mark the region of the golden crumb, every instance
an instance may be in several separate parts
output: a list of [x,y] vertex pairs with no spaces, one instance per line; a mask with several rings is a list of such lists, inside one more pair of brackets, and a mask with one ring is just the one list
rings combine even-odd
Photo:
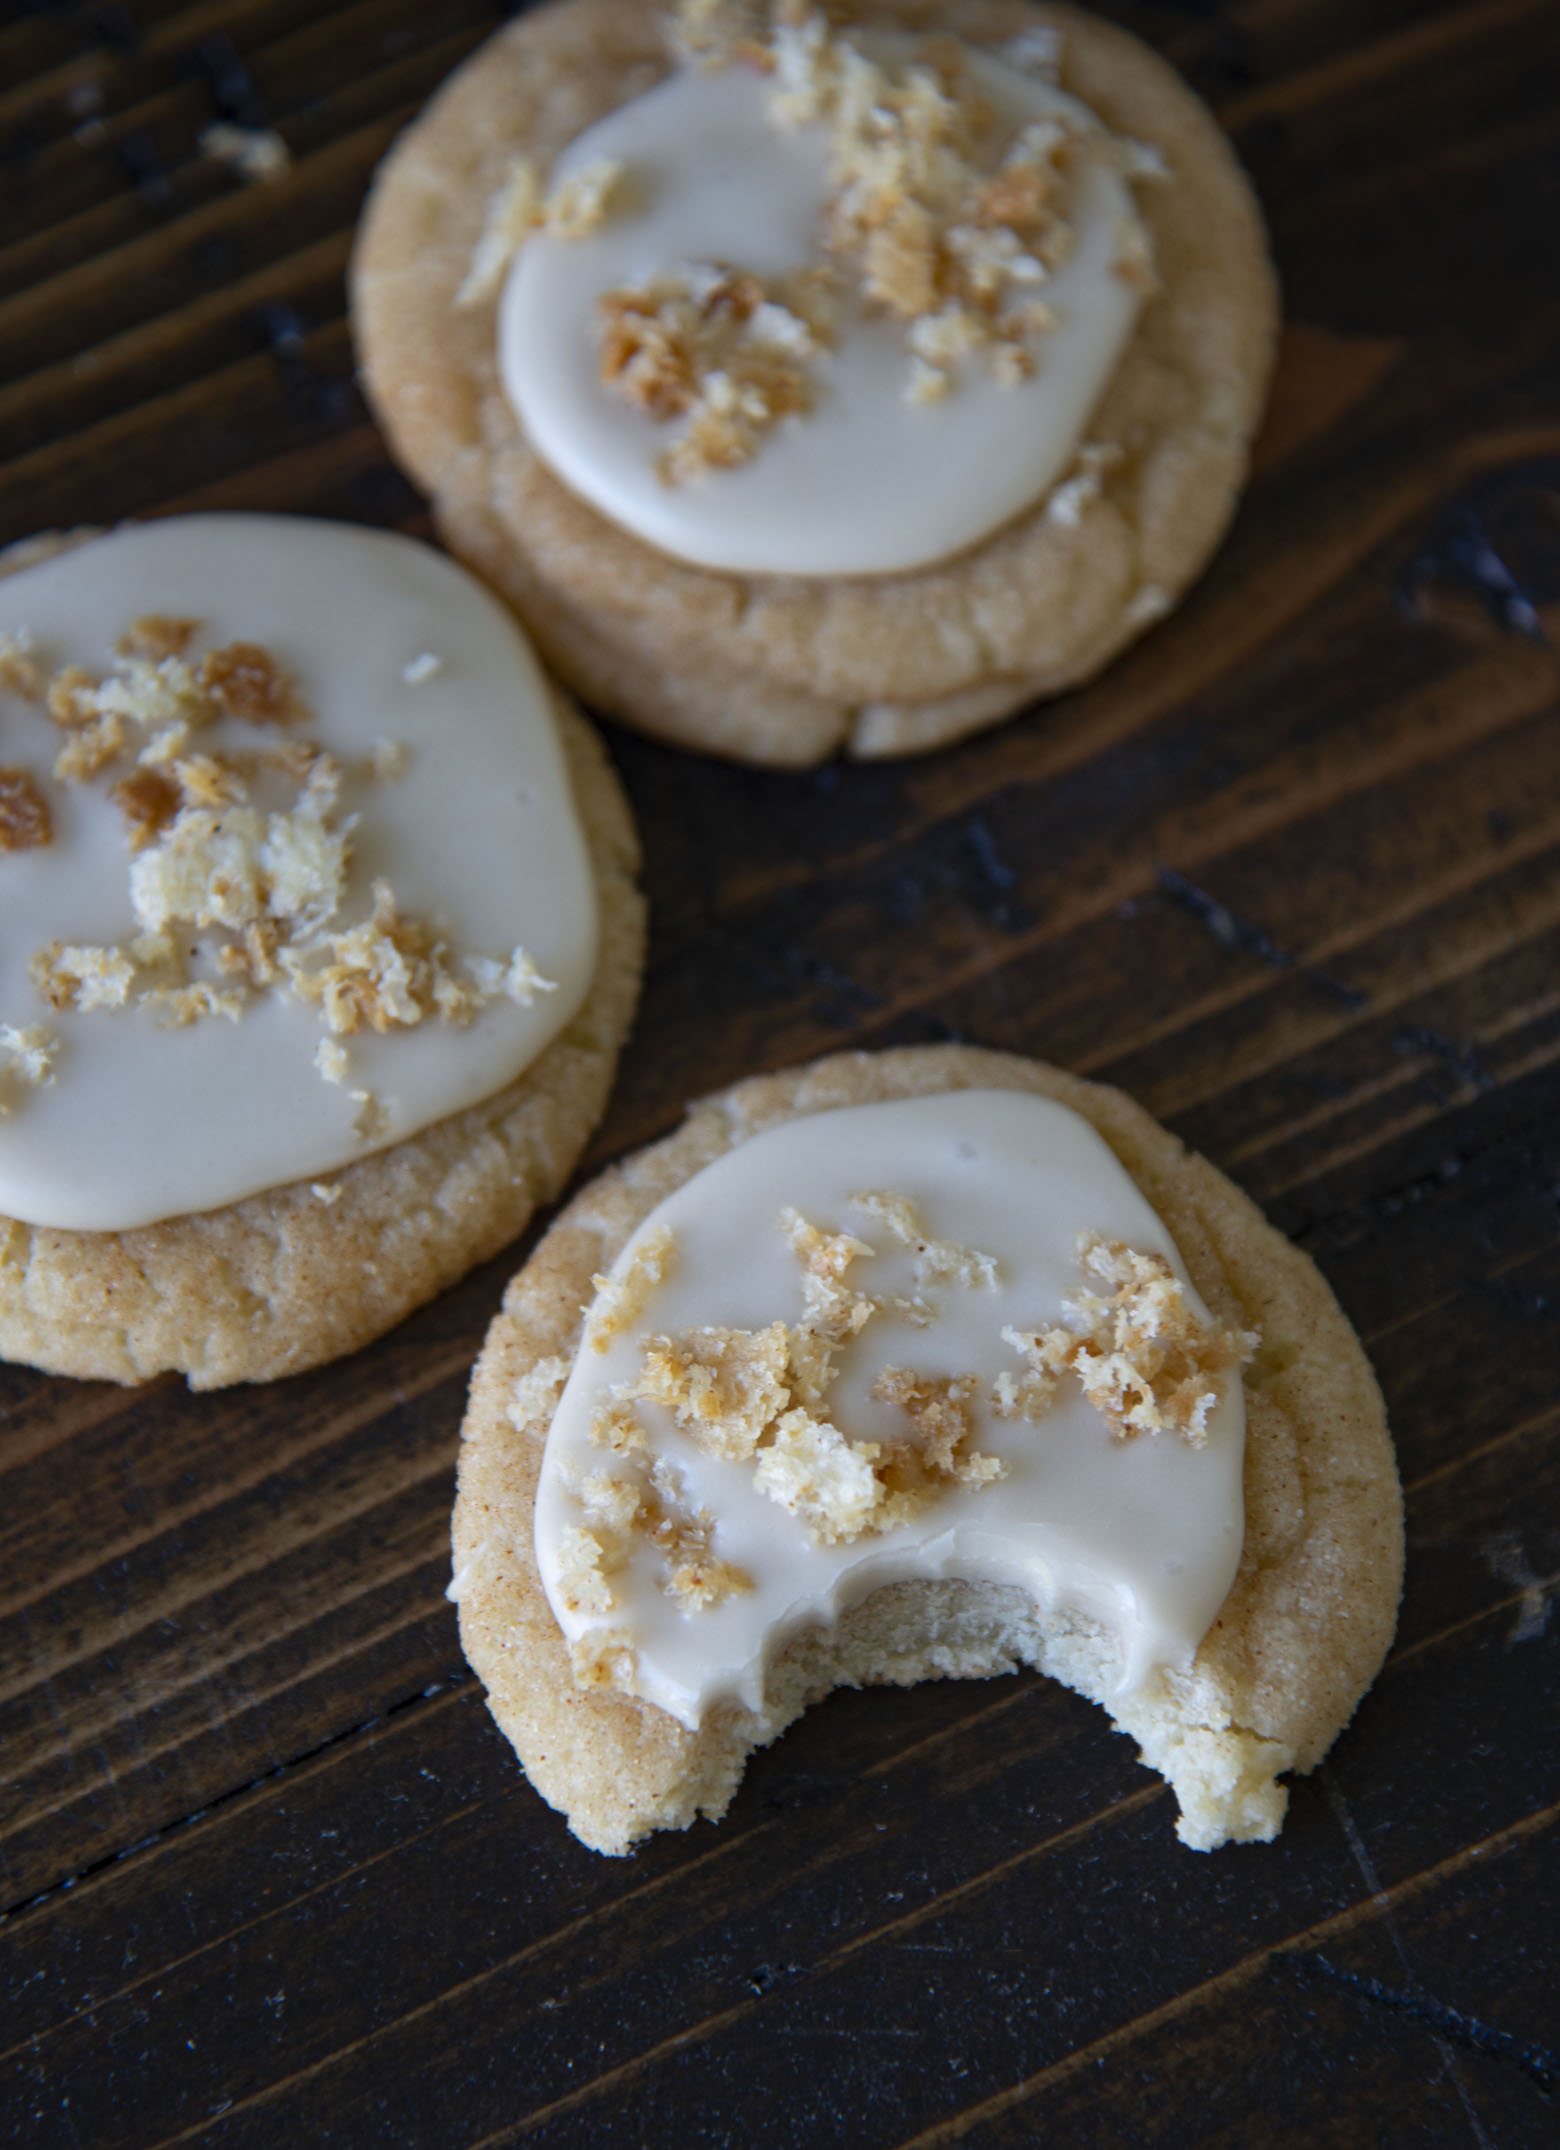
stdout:
[[116,654],[125,657],[138,657],[154,662],[183,655],[198,628],[198,621],[164,614],[146,614],[133,619],[124,633],[115,643]]
[[703,1449],[731,1460],[744,1460],[755,1452],[767,1429],[788,1405],[789,1331],[778,1321],[758,1332],[705,1326],[676,1337],[656,1336],[646,1345],[636,1377],[617,1392],[622,1401],[654,1401],[669,1410],[676,1424]]
[[1194,1308],[1168,1259],[1156,1253],[1144,1254],[1098,1233],[1085,1233],[1078,1242],[1082,1273],[1110,1287],[1108,1297],[1085,1290],[1069,1305],[1073,1324],[1025,1335],[1005,1330],[1005,1339],[1024,1352],[1035,1375],[1054,1382],[1064,1370],[1075,1375],[1089,1401],[1108,1419],[1114,1439],[1127,1440],[1141,1433],[1174,1432],[1195,1448],[1205,1443],[1209,1419],[1220,1398],[1224,1376],[1249,1362],[1260,1341],[1256,1333],[1222,1328]]
[[648,1441],[637,1416],[629,1404],[614,1402],[598,1409],[593,1416],[589,1429],[589,1437],[593,1444],[618,1454],[644,1453],[648,1451]]
[[808,366],[825,340],[822,285],[816,276],[765,280],[718,263],[709,262],[609,291],[600,299],[600,379],[610,390],[656,421],[682,420],[682,429],[660,459],[661,474],[670,484],[749,461],[769,428],[811,407]]
[[604,1688],[632,1694],[637,1666],[637,1654],[631,1638],[623,1630],[595,1628],[568,1644],[575,1687],[586,1690]]
[[[687,0],[676,19],[672,49],[686,65],[755,65],[770,77],[768,116],[779,128],[826,127],[829,141],[829,190],[821,241],[828,260],[874,309],[900,322],[910,350],[906,397],[914,406],[936,403],[953,390],[963,359],[978,355],[1000,385],[1014,386],[1034,374],[1055,319],[1042,291],[1074,251],[1073,196],[1087,161],[1102,159],[1129,180],[1164,176],[1163,161],[1145,145],[1117,141],[1091,116],[1066,107],[1005,134],[955,38],[927,37],[905,63],[873,61],[832,28],[823,12],[787,1],[766,11],[743,0]],[[670,481],[746,461],[777,416],[809,408],[802,348],[778,390],[771,372],[733,367],[730,325],[707,329],[676,279],[663,276],[636,290],[609,294],[601,374],[653,418],[686,417],[684,433],[662,462]],[[1155,285],[1147,227],[1129,213],[1116,233],[1114,271],[1146,293]],[[1040,77],[1054,77],[1061,47],[1055,31],[1013,41],[1011,64]],[[757,281],[730,267],[722,272],[736,286]]]
[[34,655],[31,635],[24,629],[14,632],[0,631],[0,692],[28,701],[43,700],[45,689],[44,675]]
[[132,849],[139,850],[155,839],[178,812],[180,801],[179,787],[167,776],[155,768],[143,768],[113,786],[110,795],[123,814],[128,825]]
[[495,297],[513,260],[533,232],[542,229],[562,240],[581,240],[600,228],[608,214],[623,169],[615,160],[597,159],[578,173],[558,180],[545,195],[535,163],[529,158],[512,159],[503,179],[489,198],[482,228],[453,304],[463,311]]
[[[697,1447],[728,1462],[752,1463],[756,1488],[797,1516],[817,1543],[835,1544],[898,1527],[954,1486],[982,1486],[1001,1476],[1006,1466],[973,1448],[977,1377],[921,1375],[904,1368],[887,1368],[872,1394],[899,1409],[906,1422],[902,1435],[874,1441],[854,1442],[825,1414],[839,1353],[876,1314],[890,1313],[921,1327],[937,1316],[926,1300],[887,1300],[856,1291],[847,1279],[856,1264],[876,1250],[850,1233],[824,1231],[790,1208],[779,1220],[799,1267],[803,1317],[793,1326],[778,1319],[759,1331],[706,1326],[648,1338],[632,1378],[618,1385],[590,1428],[592,1441],[623,1454],[649,1445],[635,1405],[659,1406]],[[989,1286],[997,1279],[993,1258],[931,1237],[908,1199],[889,1192],[852,1198],[903,1245],[914,1250],[921,1285]]]
[[63,668],[49,681],[46,693],[46,704],[50,717],[61,729],[76,730],[93,722],[98,714],[96,691],[98,682],[83,667],[71,665]]
[[541,974],[527,950],[518,946],[506,962],[490,958],[469,956],[463,959],[463,967],[484,999],[508,998],[521,1007],[531,1007],[537,994],[557,990],[557,982],[546,978]]
[[275,129],[245,127],[229,121],[219,120],[208,125],[200,133],[197,146],[203,154],[228,167],[247,184],[260,185],[272,184],[285,177],[292,167],[292,158],[287,143]]
[[645,1235],[635,1245],[621,1275],[615,1278],[597,1274],[592,1280],[596,1295],[586,1319],[585,1336],[593,1352],[604,1353],[615,1337],[637,1320],[655,1291],[671,1271],[677,1253],[675,1235],[663,1225]]
[[981,1454],[972,1447],[975,1429],[972,1405],[980,1385],[976,1375],[930,1376],[899,1367],[885,1368],[873,1386],[873,1397],[901,1409],[909,1425],[909,1438],[891,1447],[883,1476],[890,1493],[935,1496],[947,1482],[978,1487],[1005,1475],[1006,1465],[998,1458]]
[[5,1117],[12,1111],[21,1091],[49,1086],[54,1081],[54,1063],[58,1048],[57,1036],[44,1025],[32,1025],[22,1028],[0,1022],[0,1117]]
[[[46,698],[50,718],[71,736],[55,761],[55,776],[62,782],[87,782],[132,748],[132,726],[147,735],[138,757],[143,764],[152,765],[182,751],[191,731],[210,721],[217,711],[183,658],[172,654],[154,659],[120,650],[113,671],[99,680],[74,664],[60,669],[49,682]],[[185,623],[168,621],[169,634]]]
[[[190,664],[184,655],[200,623],[170,614],[148,613],[133,620],[118,641],[112,670],[98,679],[77,665],[60,668],[46,685],[47,712],[66,737],[54,764],[57,779],[84,783],[132,751],[136,766],[109,793],[126,820],[130,841],[129,895],[142,945],[161,949],[143,959],[114,948],[52,947],[38,954],[35,973],[53,1006],[125,1007],[139,969],[143,973],[135,998],[178,1027],[214,1016],[236,1021],[256,993],[271,988],[320,1011],[331,1034],[407,1027],[432,1018],[460,1026],[498,998],[526,1007],[554,987],[522,946],[503,957],[455,954],[426,922],[402,912],[387,881],[374,882],[369,917],[328,931],[342,909],[357,817],[338,815],[344,767],[315,742],[295,736],[257,749],[190,752],[191,734],[227,716],[251,725],[288,726],[309,714],[296,685],[271,652],[256,642],[233,641]],[[0,848],[46,840],[48,809],[24,772],[0,772]],[[203,951],[219,982],[186,976],[187,949],[175,952],[169,929],[186,927],[213,935]],[[382,740],[357,774],[392,779],[407,767],[408,748]],[[354,1125],[365,1139],[377,1139],[388,1123],[377,1101],[359,1091]],[[250,804],[251,785],[296,786],[291,804]],[[327,1080],[345,1082],[346,1058],[327,1055],[315,1063]]]
[[1134,215],[1120,217],[1116,223],[1114,251],[1111,266],[1114,275],[1145,297],[1151,296],[1160,289],[1160,281],[1154,261],[1152,246],[1146,226]]
[[55,943],[36,953],[29,963],[29,978],[40,995],[53,1009],[113,1009],[125,1006],[136,967],[131,958],[118,948]]
[[875,1310],[874,1300],[846,1286],[846,1273],[857,1260],[874,1255],[872,1246],[848,1233],[823,1232],[794,1210],[787,1208],[779,1221],[802,1272],[804,1326],[835,1343],[859,1333]]
[[88,781],[116,761],[127,745],[128,733],[123,719],[115,713],[107,713],[72,731],[69,739],[56,756],[52,771],[56,780],[63,783]]
[[349,1091],[349,1098],[355,1109],[351,1123],[353,1134],[362,1142],[378,1142],[388,1133],[390,1121],[388,1113],[374,1092],[364,1089]]
[[48,847],[52,840],[52,817],[48,803],[30,772],[21,768],[0,768],[0,853]]
[[1123,460],[1123,450],[1114,443],[1084,443],[1078,450],[1067,476],[1054,487],[1047,499],[1045,511],[1048,519],[1069,528],[1078,526],[1085,509],[1102,492],[1104,472]]
[[992,1256],[949,1242],[941,1242],[927,1233],[911,1201],[893,1192],[871,1191],[852,1196],[852,1205],[882,1224],[898,1242],[916,1255],[916,1285],[921,1292],[946,1284],[963,1289],[995,1289],[999,1281],[998,1265]]
[[508,1414],[511,1424],[519,1431],[545,1427],[550,1421],[569,1375],[570,1361],[560,1355],[540,1359],[515,1385],[509,1399]]
[[198,685],[218,706],[224,714],[255,725],[289,724],[309,714],[287,673],[265,646],[248,642],[234,642],[205,654],[195,674]]
[[330,1038],[321,1038],[317,1044],[314,1056],[314,1066],[324,1081],[333,1085],[346,1086],[349,1070],[349,1060],[346,1049]]
[[667,18],[668,48],[674,61],[687,66],[713,66],[729,64],[733,59],[750,58],[767,67],[773,64],[763,41],[767,30],[764,0],[679,0]]
[[241,1019],[249,1000],[247,989],[239,986],[218,987],[202,980],[173,985],[154,985],[143,988],[137,996],[137,1004],[152,1010],[171,1028],[189,1027],[209,1017],[219,1017],[235,1022]]
[[[374,885],[374,908],[368,922],[327,936],[301,953],[285,950],[282,958],[298,998],[319,1005],[331,1034],[342,1037],[367,1028],[381,1034],[398,1027],[414,1027],[431,1010],[435,961],[444,953],[426,925],[399,912],[391,885],[381,880]],[[315,962],[316,947],[324,951],[325,960]]]
[[[998,1418],[1038,1423],[1055,1407],[1058,1375],[1032,1368],[1020,1377],[1004,1370],[993,1382],[990,1399],[992,1408]],[[1012,1328],[1002,1331],[1003,1339],[1022,1352],[1026,1347],[1026,1339]]]
[[612,199],[622,175],[622,166],[615,160],[598,158],[577,173],[557,181],[548,194],[542,217],[549,235],[568,240],[584,238],[600,228],[609,213]]
[[714,1552],[716,1520],[707,1509],[692,1510],[686,1501],[681,1473],[663,1459],[658,1459],[650,1471],[650,1497],[642,1510],[648,1538],[663,1557],[662,1589],[687,1612],[709,1610],[733,1595],[750,1593],[754,1585],[749,1573]]
[[707,1509],[692,1509],[686,1498],[682,1474],[667,1459],[631,1455],[627,1471],[597,1471],[573,1488],[585,1523],[564,1528],[559,1540],[557,1579],[566,1611],[604,1616],[617,1605],[610,1579],[626,1567],[641,1545],[659,1555],[661,1589],[686,1612],[701,1612],[753,1587],[750,1575],[715,1552],[716,1521]]
[[219,809],[241,803],[247,798],[247,787],[241,774],[230,759],[221,755],[198,754],[176,758],[173,763],[173,774],[178,786],[182,805],[187,807]]
[[513,159],[487,204],[483,226],[453,304],[463,310],[480,304],[496,295],[512,259],[542,217],[543,197],[539,174],[530,158]]
[[604,1565],[605,1549],[602,1538],[597,1532],[577,1526],[569,1526],[562,1531],[558,1545],[557,1580],[564,1608],[570,1614],[602,1615],[610,1611],[614,1602]]
[[759,1490],[802,1521],[814,1543],[829,1545],[850,1542],[878,1526],[886,1492],[874,1469],[882,1450],[874,1443],[852,1443],[832,1424],[798,1408],[786,1413],[776,1425],[771,1443],[759,1454],[753,1479]]
[[311,1182],[310,1191],[323,1206],[332,1207],[341,1199],[342,1187],[340,1181],[328,1182]]

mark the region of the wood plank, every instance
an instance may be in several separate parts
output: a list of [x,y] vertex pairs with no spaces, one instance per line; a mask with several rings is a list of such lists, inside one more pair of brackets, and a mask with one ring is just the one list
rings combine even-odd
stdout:
[[[1090,1706],[1034,1678],[834,1698],[755,1762],[730,1818],[612,1863],[586,1854],[526,1787],[460,1659],[445,1585],[448,1496],[465,1373],[518,1249],[355,1359],[272,1390],[194,1398],[171,1380],[127,1393],[0,1367],[0,2133],[49,2146],[205,2142],[790,2144],[1452,2142],[1515,2150],[1544,2139],[1553,2093],[1560,1440],[1553,1381],[1560,1246],[1560,762],[1557,747],[1560,286],[1534,273],[1559,126],[1560,16],[1536,0],[1123,0],[1108,10],[1172,52],[1231,125],[1270,212],[1290,313],[1273,412],[1231,540],[1180,610],[1090,688],[927,761],[784,776],[705,764],[617,734],[610,742],[645,832],[655,935],[644,1013],[590,1167],[674,1125],[690,1093],[819,1051],[964,1034],[1117,1080],[1238,1178],[1318,1260],[1371,1349],[1397,1430],[1411,1553],[1399,1638],[1385,1674],[1273,1847],[1197,1859],[1172,1845],[1172,1803]],[[202,505],[290,509],[430,531],[353,393],[341,267],[373,161],[503,2],[53,0],[0,28],[0,542],[42,526]],[[297,165],[284,187],[245,190],[194,152],[223,97],[281,126]]]

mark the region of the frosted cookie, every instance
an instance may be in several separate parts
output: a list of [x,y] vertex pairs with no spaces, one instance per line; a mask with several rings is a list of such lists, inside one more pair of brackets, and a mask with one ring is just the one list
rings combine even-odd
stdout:
[[593,1849],[621,1854],[650,1832],[724,1812],[749,1755],[833,1687],[1040,1668],[1102,1703],[1176,1790],[1181,1840],[1198,1849],[1275,1835],[1287,1804],[1281,1774],[1315,1767],[1377,1672],[1393,1634],[1402,1567],[1401,1501],[1380,1395],[1356,1337],[1318,1273],[1229,1182],[1117,1092],[1005,1054],[950,1047],[843,1056],[743,1084],[694,1108],[681,1131],[598,1178],[563,1213],[511,1286],[477,1366],[465,1428],[453,1538],[462,1643],[534,1785]]
[[443,536],[516,606],[554,668],[594,704],[668,740],[749,761],[790,764],[933,748],[1087,678],[1172,605],[1206,561],[1232,513],[1270,369],[1277,305],[1259,217],[1231,150],[1210,116],[1162,60],[1120,30],[1075,10],[1016,0],[856,0],[821,14],[693,0],[676,21],[638,0],[564,0],[526,12],[455,75],[380,170],[352,270],[355,318],[367,387],[396,454],[432,497]]
[[643,929],[631,819],[593,733],[547,683],[505,609],[441,554],[399,536],[288,517],[213,515],[159,521],[19,552],[0,578],[0,1355],[53,1371],[132,1382],[177,1367],[199,1388],[288,1374],[363,1344],[507,1242],[560,1187],[601,1112],[638,989]]

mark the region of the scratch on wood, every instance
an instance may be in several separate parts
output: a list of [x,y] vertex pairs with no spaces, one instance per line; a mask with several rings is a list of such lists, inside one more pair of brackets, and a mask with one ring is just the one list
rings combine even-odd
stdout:
[[[1408,1981],[1417,1989],[1413,1968],[1397,1922],[1390,1894],[1383,1886],[1377,1870],[1332,1767],[1324,1764],[1316,1773],[1347,1842],[1352,1855]],[[1476,2110],[1457,2064],[1455,2046],[1431,2028],[1447,2074],[1457,2091],[1480,2150],[1494,2150]],[[1440,2007],[1425,1996],[1425,2007]]]
[[1550,1587],[1535,1573],[1518,1532],[1512,1528],[1486,1536],[1481,1547],[1487,1564],[1497,1579],[1513,1586],[1522,1592],[1516,1621],[1506,1639],[1507,1648],[1539,1638],[1546,1632],[1551,1609]]
[[1303,964],[1273,939],[1262,927],[1240,915],[1174,868],[1161,865],[1156,872],[1159,892],[1199,921],[1222,947],[1251,955],[1276,970],[1293,971],[1330,998],[1354,1013],[1368,1005],[1368,996],[1332,974]]
[[1372,1977],[1348,1971],[1318,1953],[1286,1958],[1297,1972],[1327,1980],[1377,2004],[1425,2024],[1435,2035],[1491,2058],[1512,2063],[1527,2073],[1547,2097],[1560,2090],[1560,2058],[1544,2047],[1488,2025],[1476,2017],[1448,2007],[1422,1991],[1393,1988]]
[[213,1814],[338,1747],[435,1698],[457,1693],[474,1686],[474,1676],[464,1667],[408,1697],[294,1755],[130,1844],[91,1862],[21,1902],[0,1907],[0,1926],[34,1911],[62,1892],[72,1890],[99,1872],[145,1852],[169,1838],[196,1825]]

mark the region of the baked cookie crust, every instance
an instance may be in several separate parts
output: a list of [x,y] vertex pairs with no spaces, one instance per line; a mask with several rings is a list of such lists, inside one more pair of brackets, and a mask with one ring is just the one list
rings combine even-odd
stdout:
[[1154,143],[1174,175],[1140,199],[1163,279],[1087,430],[1124,451],[1074,524],[1047,517],[1043,501],[959,557],[910,574],[822,580],[721,574],[672,561],[607,521],[556,481],[528,445],[500,386],[495,353],[496,298],[462,312],[453,307],[490,197],[518,153],[546,166],[585,128],[668,73],[663,13],[636,0],[558,0],[522,16],[456,73],[382,166],[360,229],[352,270],[354,316],[366,388],[395,453],[429,495],[445,542],[516,607],[549,664],[596,707],[680,745],[752,762],[804,766],[833,755],[899,755],[935,748],[1091,676],[1176,601],[1210,556],[1233,512],[1271,368],[1278,304],[1259,214],[1227,139],[1172,69],[1128,34],[1076,9],[1017,0],[855,0],[833,11],[845,24],[943,30],[988,47],[1043,26],[1063,33],[1062,85],[1087,101],[1114,132]]
[[[328,1176],[271,1189],[231,1205],[133,1230],[101,1233],[34,1227],[0,1215],[0,1357],[61,1374],[136,1383],[172,1368],[198,1389],[279,1378],[342,1355],[372,1340],[517,1236],[537,1208],[557,1196],[604,1109],[618,1056],[633,1018],[643,964],[646,908],[637,886],[638,843],[627,802],[596,734],[565,696],[552,694],[569,776],[594,872],[600,923],[596,968],[584,1002],[568,1026],[518,1078],[485,1100]],[[95,534],[77,532],[28,542],[0,556],[0,575],[16,572]],[[323,1201],[314,1187],[327,1183],[340,1191]]]
[[[1182,1840],[1197,1849],[1275,1835],[1288,1798],[1277,1777],[1318,1764],[1379,1669],[1394,1631],[1402,1568],[1401,1497],[1379,1389],[1356,1336],[1315,1266],[1272,1229],[1245,1195],[1120,1093],[1031,1061],[961,1045],[845,1055],[747,1082],[694,1106],[680,1131],[606,1172],[573,1199],[510,1286],[475,1369],[463,1440],[453,1538],[462,1644],[533,1784],[592,1849],[621,1854],[652,1831],[721,1815],[751,1754],[835,1685],[905,1684],[933,1676],[988,1676],[1029,1662],[1105,1705],[1177,1792]],[[534,1499],[550,1411],[527,1415],[519,1386],[546,1359],[573,1359],[594,1273],[607,1269],[638,1225],[670,1192],[740,1142],[800,1114],[968,1088],[1024,1090],[1071,1106],[1099,1131],[1165,1223],[1217,1322],[1261,1331],[1261,1350],[1247,1371],[1246,1536],[1239,1576],[1187,1673],[1162,1672],[1126,1704],[1114,1697],[1120,1661],[1114,1644],[1083,1621],[1043,1622],[1023,1591],[961,1582],[901,1583],[876,1592],[837,1625],[803,1634],[772,1662],[764,1711],[722,1706],[694,1733],[655,1706],[602,1689],[579,1690],[539,1578],[533,1544]]]

